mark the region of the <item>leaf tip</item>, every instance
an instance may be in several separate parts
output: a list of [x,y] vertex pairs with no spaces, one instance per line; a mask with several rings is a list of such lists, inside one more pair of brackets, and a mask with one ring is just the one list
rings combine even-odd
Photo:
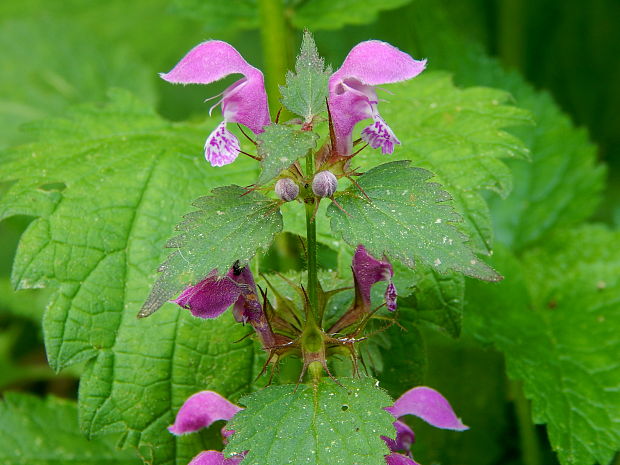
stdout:
[[[484,281],[491,282],[499,282],[503,280],[504,276],[500,274],[494,269],[485,263],[480,261],[476,261],[476,265],[466,274],[471,277]],[[471,264],[474,265],[474,263]]]
[[156,312],[159,309],[148,306],[145,304],[140,310],[137,314],[136,317],[139,319],[145,318],[151,315]]

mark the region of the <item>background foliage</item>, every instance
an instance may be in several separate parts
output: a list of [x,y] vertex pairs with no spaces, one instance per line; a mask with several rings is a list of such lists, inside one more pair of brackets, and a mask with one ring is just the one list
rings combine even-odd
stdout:
[[[397,159],[411,159],[414,165],[431,170],[452,196],[478,251],[494,252],[491,264],[508,278],[493,286],[423,268],[413,275],[397,267],[401,300],[403,331],[395,327],[367,353],[390,361],[375,363],[376,374],[393,397],[420,382],[444,392],[472,430],[460,436],[413,423],[418,439],[414,456],[421,463],[608,464],[620,446],[619,352],[620,304],[618,238],[619,119],[614,116],[620,103],[618,2],[600,1],[587,8],[577,1],[469,0],[465,2],[317,0],[304,2],[285,1],[282,10],[289,68],[304,26],[313,30],[321,55],[336,69],[353,44],[369,38],[385,39],[418,58],[428,57],[430,69],[416,81],[391,88],[396,94],[382,112],[404,142]],[[8,464],[85,462],[140,463],[138,456],[155,463],[185,464],[200,449],[217,446],[217,428],[193,437],[176,438],[161,433],[185,398],[199,388],[215,389],[235,400],[251,389],[262,359],[250,341],[232,344],[246,333],[228,317],[206,323],[170,308],[141,323],[134,317],[166,253],[161,247],[193,199],[224,183],[249,184],[256,167],[245,160],[223,169],[209,169],[199,154],[204,137],[214,125],[202,101],[230,81],[207,88],[168,86],[157,78],[158,71],[166,71],[192,46],[208,37],[228,40],[259,69],[271,62],[259,47],[266,27],[259,2],[217,2],[192,0],[78,1],[9,0],[0,4],[0,150],[0,257],[0,390],[8,391],[0,405],[0,462]],[[347,275],[351,250],[327,237],[329,222],[323,218],[321,264]],[[263,269],[299,270],[294,241],[284,234],[264,258]],[[440,143],[458,137],[459,154],[487,155],[484,167],[476,157],[465,165]],[[284,224],[285,231],[298,232],[301,224],[293,218]],[[278,85],[278,70],[267,72],[268,85]],[[49,425],[64,424],[48,438]],[[11,291],[15,287],[46,289]],[[115,450],[116,440],[127,449]]]

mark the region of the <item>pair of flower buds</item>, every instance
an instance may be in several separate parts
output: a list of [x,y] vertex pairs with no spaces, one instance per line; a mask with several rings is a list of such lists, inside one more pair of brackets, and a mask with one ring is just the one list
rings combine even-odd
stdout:
[[[395,145],[401,143],[379,113],[376,86],[408,80],[416,76],[424,70],[427,60],[416,60],[386,42],[373,40],[360,43],[351,49],[340,68],[330,76],[328,101],[335,139],[334,151],[345,157],[352,154],[353,142],[352,134],[356,123],[371,118],[373,122],[361,131],[361,138],[373,148],[381,148],[383,154],[392,153]],[[241,151],[238,139],[226,127],[227,123],[241,123],[257,134],[261,134],[271,121],[262,72],[245,61],[236,49],[226,42],[212,40],[196,45],[169,73],[162,73],[161,77],[168,82],[184,84],[210,84],[233,74],[243,74],[243,78],[235,82],[220,94],[212,98],[222,97],[211,109],[221,105],[223,120],[208,137],[205,144],[205,158],[214,166],[222,166],[233,162]]]
[[[325,170],[317,173],[314,177],[312,183],[312,190],[315,195],[319,197],[332,197],[336,190],[338,181],[335,175],[329,171]],[[275,185],[275,191],[278,197],[285,202],[289,202],[297,198],[299,191],[299,186],[295,181],[289,178],[280,178]]]

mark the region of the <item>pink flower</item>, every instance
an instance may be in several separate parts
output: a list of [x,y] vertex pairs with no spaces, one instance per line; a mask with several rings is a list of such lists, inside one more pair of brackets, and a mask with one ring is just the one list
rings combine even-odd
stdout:
[[244,457],[240,455],[229,458],[224,457],[224,456],[221,452],[212,450],[207,450],[209,451],[204,451],[199,454],[190,461],[188,465],[238,465],[242,461]]
[[[189,397],[178,412],[174,424],[167,429],[176,436],[195,432],[210,425],[219,420],[229,421],[242,407],[237,406],[215,392],[211,391],[201,391]],[[212,450],[200,452],[188,465],[238,465],[243,459],[243,455],[238,455],[226,459],[221,452]],[[224,439],[234,433],[224,427],[221,432]]]
[[391,129],[379,114],[377,106],[379,101],[375,89],[377,85],[399,82],[413,78],[423,71],[427,60],[418,61],[389,44],[381,41],[372,40],[360,43],[351,49],[340,68],[329,79],[329,96],[328,100],[336,138],[336,150],[340,155],[347,156],[352,153],[352,134],[355,124],[370,117],[374,121],[362,131],[361,136],[372,148],[381,148],[383,154],[393,153],[395,144],[401,144]]
[[342,316],[328,331],[330,333],[336,333],[361,322],[373,311],[371,303],[371,290],[373,285],[380,281],[386,281],[388,284],[384,295],[386,307],[390,311],[395,311],[397,307],[397,291],[392,279],[394,273],[392,266],[384,256],[382,261],[371,256],[363,245],[358,245],[354,254],[352,262],[352,267],[355,291],[355,298],[353,304]]
[[[394,425],[397,434],[395,439],[382,436],[392,453],[386,456],[386,465],[418,465],[411,456],[411,446],[415,440],[415,436],[413,430],[403,422],[398,419],[408,414],[416,416],[433,426],[444,429],[459,431],[463,431],[468,429],[455,414],[447,399],[434,389],[425,386],[421,386],[409,390],[396,400],[393,406],[384,408],[396,418]],[[406,456],[397,452],[404,451]]]
[[212,166],[222,166],[233,162],[239,154],[240,147],[238,139],[226,128],[227,123],[241,123],[257,134],[263,132],[263,128],[270,124],[270,117],[262,72],[247,63],[234,47],[223,41],[212,40],[201,43],[192,49],[170,72],[159,74],[163,79],[171,83],[192,84],[211,84],[231,74],[241,74],[245,76],[231,85],[221,95],[221,99],[211,109],[221,104],[224,119],[208,137],[205,144],[205,156]]
[[275,336],[270,326],[262,306],[259,301],[256,285],[252,274],[249,268],[241,266],[237,261],[225,276],[218,276],[217,270],[213,270],[208,276],[197,284],[186,288],[173,302],[190,311],[194,316],[206,319],[216,318],[234,304],[233,313],[236,321],[244,323],[250,323],[260,338],[265,348],[269,348],[275,345]]
[[174,424],[167,429],[175,435],[181,435],[195,432],[210,425],[219,420],[224,420],[228,421],[243,408],[234,404],[215,392],[211,391],[200,391],[187,399],[177,414]]
[[378,260],[368,253],[363,245],[359,245],[356,249],[352,262],[352,266],[356,292],[356,300],[360,299],[359,305],[363,306],[367,312],[371,312],[371,289],[374,284],[380,281],[387,281],[388,285],[385,292],[385,301],[388,310],[393,311],[397,309],[397,292],[392,280],[394,272],[391,264],[384,258],[384,260]]
[[236,321],[245,323],[256,318],[258,313],[262,313],[262,307],[257,298],[257,291],[253,276],[249,268],[236,263],[225,276],[218,276],[217,270],[213,270],[208,276],[197,284],[186,288],[174,302],[183,308],[188,309],[193,315],[201,318],[210,319],[216,318],[234,303],[233,311]]

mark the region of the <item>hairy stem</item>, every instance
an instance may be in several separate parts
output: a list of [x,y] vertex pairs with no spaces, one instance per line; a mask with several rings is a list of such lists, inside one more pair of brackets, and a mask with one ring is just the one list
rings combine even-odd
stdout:
[[288,27],[285,18],[282,0],[258,0],[261,26],[261,37],[264,60],[264,68],[266,80],[266,87],[269,98],[270,109],[273,116],[276,114],[279,108],[279,85],[284,83],[285,75],[288,68],[288,59],[289,55],[288,50],[290,44]]
[[[313,315],[316,318],[318,310],[318,296],[317,292],[318,288],[317,268],[317,252],[316,229],[316,223],[314,217],[315,200],[312,196],[313,201],[305,203],[306,218],[307,246],[308,263],[307,264],[308,269],[307,290]],[[306,177],[311,180],[314,174],[314,156],[311,150],[306,157]]]

